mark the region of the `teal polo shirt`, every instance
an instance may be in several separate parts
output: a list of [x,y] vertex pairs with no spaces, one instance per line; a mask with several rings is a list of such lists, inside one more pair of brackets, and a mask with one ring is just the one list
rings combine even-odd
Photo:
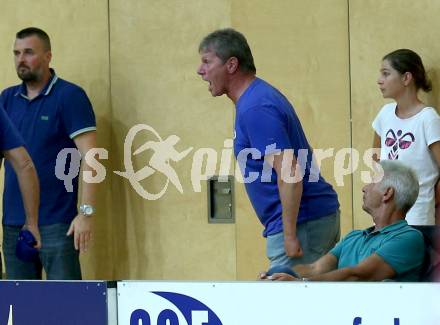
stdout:
[[371,255],[375,253],[381,257],[388,264],[392,267],[396,274],[393,280],[400,281],[418,281],[424,258],[424,244],[423,235],[419,231],[408,225],[404,219],[393,224],[387,226],[377,231],[373,231],[375,227],[371,227],[365,230],[356,230],[351,232],[340,241],[330,252],[333,255],[338,259],[338,269],[355,266]]

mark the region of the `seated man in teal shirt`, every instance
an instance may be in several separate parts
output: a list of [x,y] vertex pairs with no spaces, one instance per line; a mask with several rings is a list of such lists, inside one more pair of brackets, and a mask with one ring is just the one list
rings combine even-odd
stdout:
[[372,216],[375,225],[365,230],[356,230],[351,232],[340,241],[330,252],[311,264],[294,266],[293,272],[283,273],[274,273],[274,270],[261,274],[261,279],[292,281],[298,280],[323,281],[379,281],[389,279],[397,281],[418,281],[424,258],[424,246],[423,235],[417,230],[408,225],[405,219],[406,212],[411,208],[417,198],[419,189],[417,176],[411,169],[396,161],[382,161],[383,177],[379,182],[368,184],[363,189],[363,209]]

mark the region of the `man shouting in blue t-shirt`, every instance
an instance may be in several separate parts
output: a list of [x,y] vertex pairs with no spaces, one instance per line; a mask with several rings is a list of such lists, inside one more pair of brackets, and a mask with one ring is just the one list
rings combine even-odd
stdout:
[[263,80],[256,77],[256,70],[251,51],[245,38],[242,34],[232,29],[216,30],[204,38],[198,47],[202,62],[197,72],[205,81],[209,82],[209,90],[213,96],[227,95],[234,103],[236,108],[234,152],[243,175],[248,195],[259,219],[265,228],[263,234],[267,239],[267,254],[272,266],[281,265],[291,266],[301,263],[310,263],[326,253],[339,240],[339,205],[336,193],[320,174],[318,167],[314,168],[313,153],[297,116],[291,104],[278,90]]

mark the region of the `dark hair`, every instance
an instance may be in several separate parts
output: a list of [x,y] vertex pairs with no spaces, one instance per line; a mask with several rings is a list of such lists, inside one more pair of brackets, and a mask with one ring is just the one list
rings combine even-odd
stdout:
[[49,51],[51,50],[51,46],[50,39],[47,33],[40,29],[35,27],[28,27],[16,33],[16,39],[23,39],[32,36],[36,36],[42,41],[45,48],[45,50]]
[[393,68],[402,74],[409,72],[411,73],[414,79],[415,85],[417,89],[422,89],[427,92],[432,90],[431,82],[427,78],[424,66],[421,59],[419,55],[413,51],[408,49],[398,49],[384,56],[382,60],[387,60]]
[[208,51],[213,51],[224,63],[231,57],[236,57],[239,62],[239,69],[244,72],[256,73],[253,57],[250,48],[244,35],[237,31],[231,28],[227,28],[214,31],[205,37],[201,42],[199,46],[199,52]]

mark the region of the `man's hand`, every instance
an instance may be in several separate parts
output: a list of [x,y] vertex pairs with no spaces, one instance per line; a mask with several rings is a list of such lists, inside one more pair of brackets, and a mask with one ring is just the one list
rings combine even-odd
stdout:
[[79,213],[73,220],[66,235],[69,236],[73,234],[74,236],[74,245],[76,250],[80,249],[80,253],[83,253],[87,251],[92,235],[92,217],[83,215]]
[[266,272],[262,272],[259,274],[259,278],[260,280],[277,281],[299,281],[300,279],[286,273],[275,273],[269,276],[268,276]]
[[287,256],[292,258],[299,257],[303,256],[303,252],[299,241],[297,237],[285,237],[284,242],[285,251]]
[[36,241],[36,243],[34,246],[34,248],[39,249],[41,249],[41,238],[39,230],[38,225],[24,225],[23,228],[31,232],[34,237]]
[[269,280],[269,277],[265,271],[261,271],[258,276],[257,280]]
[[299,279],[293,276],[286,273],[274,273],[271,277],[270,275],[270,280],[275,281],[299,281],[302,279]]

